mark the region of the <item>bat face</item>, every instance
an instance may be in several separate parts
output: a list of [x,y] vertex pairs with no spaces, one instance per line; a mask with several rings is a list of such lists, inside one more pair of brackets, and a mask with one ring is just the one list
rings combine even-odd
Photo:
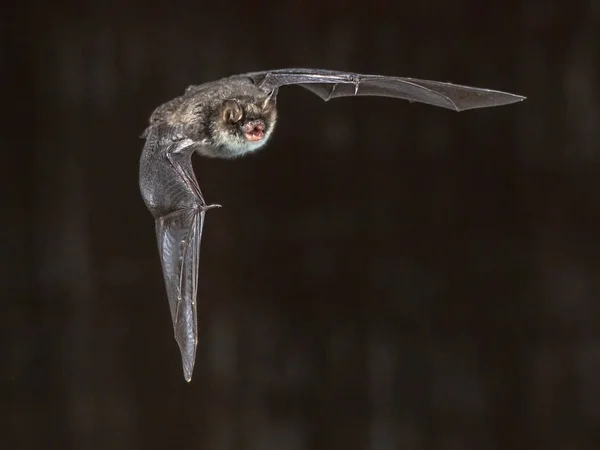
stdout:
[[218,107],[210,124],[212,129],[208,131],[212,136],[212,142],[204,148],[199,149],[200,153],[215,157],[228,158],[234,158],[258,150],[266,144],[272,133],[277,121],[277,114],[275,96],[268,96],[262,95],[253,96],[245,95],[227,99]]

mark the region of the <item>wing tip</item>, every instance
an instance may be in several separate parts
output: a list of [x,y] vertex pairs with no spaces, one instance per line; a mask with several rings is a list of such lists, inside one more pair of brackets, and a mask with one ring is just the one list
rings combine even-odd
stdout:
[[459,106],[454,101],[453,103],[457,112],[475,109],[488,108],[495,107],[504,106],[512,104],[519,103],[527,99],[527,97],[525,96],[497,91],[496,92],[497,96],[493,98],[490,98],[490,101],[482,103],[478,103],[464,107]]
[[516,94],[502,93],[502,96],[504,100],[505,100],[503,104],[511,104],[520,102],[527,99],[527,97],[520,95]]
[[189,383],[191,381],[194,369],[195,363],[195,357],[196,353],[197,343],[195,338],[189,339],[186,336],[182,339],[177,339],[178,344],[180,349],[183,373],[185,381]]
[[182,361],[182,365],[184,378],[187,383],[191,383],[194,367],[194,359],[190,360],[184,356],[183,355]]

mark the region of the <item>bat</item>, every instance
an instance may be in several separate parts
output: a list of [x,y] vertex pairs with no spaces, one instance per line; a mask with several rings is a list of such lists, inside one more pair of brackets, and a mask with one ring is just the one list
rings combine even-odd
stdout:
[[194,152],[208,157],[232,159],[257,151],[268,142],[276,125],[278,117],[276,102],[279,88],[288,85],[298,85],[312,92],[325,101],[341,97],[364,96],[378,96],[395,98],[428,104],[456,111],[505,105],[521,101],[526,97],[508,93],[441,82],[379,75],[370,75],[328,70],[294,68],[238,74],[203,84],[189,86],[183,94],[155,109],[142,136],[145,140],[139,167],[139,186],[144,203],[154,218],[159,253],[174,330],[175,339],[180,349],[185,381],[191,381],[194,366],[197,343],[197,298],[200,243],[206,211],[221,206],[206,203],[193,171],[191,157]]

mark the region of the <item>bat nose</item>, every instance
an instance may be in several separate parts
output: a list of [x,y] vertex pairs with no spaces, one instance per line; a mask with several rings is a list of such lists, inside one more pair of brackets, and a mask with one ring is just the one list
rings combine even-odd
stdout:
[[250,120],[242,125],[242,131],[246,140],[252,142],[256,142],[260,141],[264,138],[265,134],[264,129],[265,129],[265,125],[264,121],[258,119],[256,120]]
[[257,119],[255,120],[251,120],[243,124],[242,129],[243,133],[259,133],[263,131],[264,131],[265,125],[264,121],[260,120],[261,119]]

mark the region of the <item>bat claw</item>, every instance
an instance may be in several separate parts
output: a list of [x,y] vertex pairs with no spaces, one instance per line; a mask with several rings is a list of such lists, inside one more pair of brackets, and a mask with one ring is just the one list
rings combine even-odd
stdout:
[[207,211],[207,210],[216,208],[220,208],[222,206],[219,204],[213,204],[209,205],[204,205],[201,207],[203,212]]

